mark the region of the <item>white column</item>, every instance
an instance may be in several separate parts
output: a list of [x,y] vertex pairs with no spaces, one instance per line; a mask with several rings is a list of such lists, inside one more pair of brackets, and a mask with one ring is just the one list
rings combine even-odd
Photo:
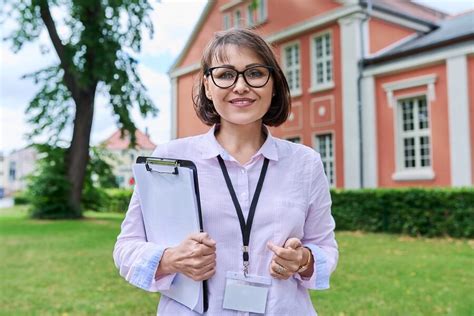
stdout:
[[363,158],[364,156],[363,167],[364,187],[371,188],[376,188],[378,185],[378,174],[377,137],[376,114],[375,91],[375,81],[373,76],[363,77],[362,84],[362,123],[363,131],[362,135],[363,139]]
[[360,40],[360,25],[363,15],[357,13],[338,20],[340,26],[341,40],[342,89],[343,133],[343,148],[344,183],[345,188],[359,188],[361,179],[360,170],[359,129],[358,112],[358,107],[357,103],[358,97],[357,85],[358,75],[358,62],[361,53]]
[[471,162],[472,156],[470,138],[469,113],[468,94],[468,80],[466,55],[457,56],[447,59],[447,77],[448,99],[449,129],[451,178],[453,186],[472,186],[471,171]]
[[171,105],[170,113],[171,118],[170,139],[176,139],[177,137],[177,119],[178,96],[177,81],[177,77],[172,77],[171,80],[171,102],[170,107]]

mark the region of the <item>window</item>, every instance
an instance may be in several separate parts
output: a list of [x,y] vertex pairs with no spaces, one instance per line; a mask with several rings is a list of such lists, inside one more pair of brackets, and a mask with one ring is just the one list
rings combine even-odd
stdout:
[[223,29],[226,30],[230,28],[231,27],[230,14],[227,13],[223,15]]
[[241,14],[240,10],[236,10],[234,13],[234,27],[239,28],[241,25]]
[[320,153],[325,172],[329,182],[330,186],[335,186],[335,170],[333,148],[333,143],[332,134],[324,134],[320,135],[316,135],[316,150]]
[[431,169],[431,147],[428,108],[426,96],[399,100],[397,109],[399,121],[398,125],[398,150],[399,162],[398,166],[400,170],[408,170]]
[[256,0],[255,2],[253,1],[248,5],[247,10],[247,24],[250,26],[255,25],[261,23],[265,21],[267,17],[266,10],[266,0]]
[[15,181],[16,179],[16,163],[15,161],[11,161],[9,165],[9,180],[11,181]]
[[318,90],[320,89],[329,88],[333,86],[332,44],[331,39],[331,32],[327,32],[320,35],[317,35],[312,38],[312,67],[311,71],[312,75],[311,80],[312,85],[312,89]]
[[300,60],[300,47],[298,43],[288,45],[283,48],[283,64],[285,75],[288,81],[290,92],[294,95],[301,94],[301,84],[300,71],[301,67]]
[[296,137],[289,137],[285,139],[289,141],[291,142],[300,144],[301,142],[301,138],[298,136],[294,136]]

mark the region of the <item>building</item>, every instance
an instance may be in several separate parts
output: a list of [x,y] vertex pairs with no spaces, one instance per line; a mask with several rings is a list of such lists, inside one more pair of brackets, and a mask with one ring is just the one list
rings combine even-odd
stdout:
[[36,150],[33,146],[28,146],[19,150],[15,150],[8,155],[0,158],[3,167],[1,168],[0,175],[1,180],[0,187],[3,187],[4,195],[9,196],[16,192],[25,190],[27,185],[26,176],[30,175],[34,171],[38,154]]
[[472,186],[474,177],[474,12],[453,16],[407,1],[371,0],[324,0],[312,1],[290,0],[281,1],[271,0],[216,0],[208,3],[186,45],[170,70],[172,89],[172,137],[183,137],[201,133],[209,129],[198,120],[190,103],[194,80],[198,74],[201,54],[211,35],[216,31],[233,27],[253,27],[272,44],[287,77],[292,92],[292,112],[288,121],[282,127],[271,129],[274,135],[311,146],[321,154],[325,169],[332,186],[343,188],[421,186]]
[[112,154],[113,158],[108,161],[113,169],[113,173],[116,177],[117,182],[120,187],[132,187],[134,183],[132,168],[132,165],[138,156],[150,156],[156,146],[149,138],[148,132],[144,133],[137,129],[135,134],[136,138],[136,148],[130,148],[130,137],[126,132],[123,138],[119,129],[115,132],[100,145]]

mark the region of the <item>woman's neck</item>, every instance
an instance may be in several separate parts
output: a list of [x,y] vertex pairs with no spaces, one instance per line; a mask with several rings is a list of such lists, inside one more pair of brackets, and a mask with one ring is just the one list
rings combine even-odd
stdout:
[[255,122],[254,124],[242,125],[231,124],[224,122],[216,133],[216,138],[220,145],[240,163],[243,164],[247,163],[256,152],[260,149],[264,142],[266,137],[263,132],[261,122]]

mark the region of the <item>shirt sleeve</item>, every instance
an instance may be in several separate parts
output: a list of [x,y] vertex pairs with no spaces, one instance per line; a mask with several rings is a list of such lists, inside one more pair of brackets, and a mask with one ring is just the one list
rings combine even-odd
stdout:
[[142,289],[152,292],[169,289],[176,274],[165,275],[158,279],[155,279],[155,275],[165,248],[151,242],[147,242],[139,196],[135,187],[126,216],[121,226],[121,231],[116,242],[113,253],[114,262],[119,271],[120,275],[133,285]]
[[314,260],[314,274],[309,278],[303,278],[297,273],[295,276],[303,286],[309,289],[322,290],[329,288],[329,282],[331,273],[335,270],[338,259],[338,246],[334,235],[335,221],[331,214],[331,200],[328,182],[318,153],[314,162],[312,163],[313,169],[309,192],[310,196],[309,201],[309,206],[304,227],[304,236],[302,240],[303,246],[307,247],[311,250]]
[[116,266],[119,270],[121,276],[125,278],[128,282],[135,286],[148,291],[155,292],[162,290],[168,290],[176,274],[165,275],[156,281],[155,274],[160,262],[163,253],[165,249],[151,242],[147,242],[144,227],[139,198],[136,189],[132,196],[126,216],[122,224],[120,233],[116,242],[113,254],[114,261]]

